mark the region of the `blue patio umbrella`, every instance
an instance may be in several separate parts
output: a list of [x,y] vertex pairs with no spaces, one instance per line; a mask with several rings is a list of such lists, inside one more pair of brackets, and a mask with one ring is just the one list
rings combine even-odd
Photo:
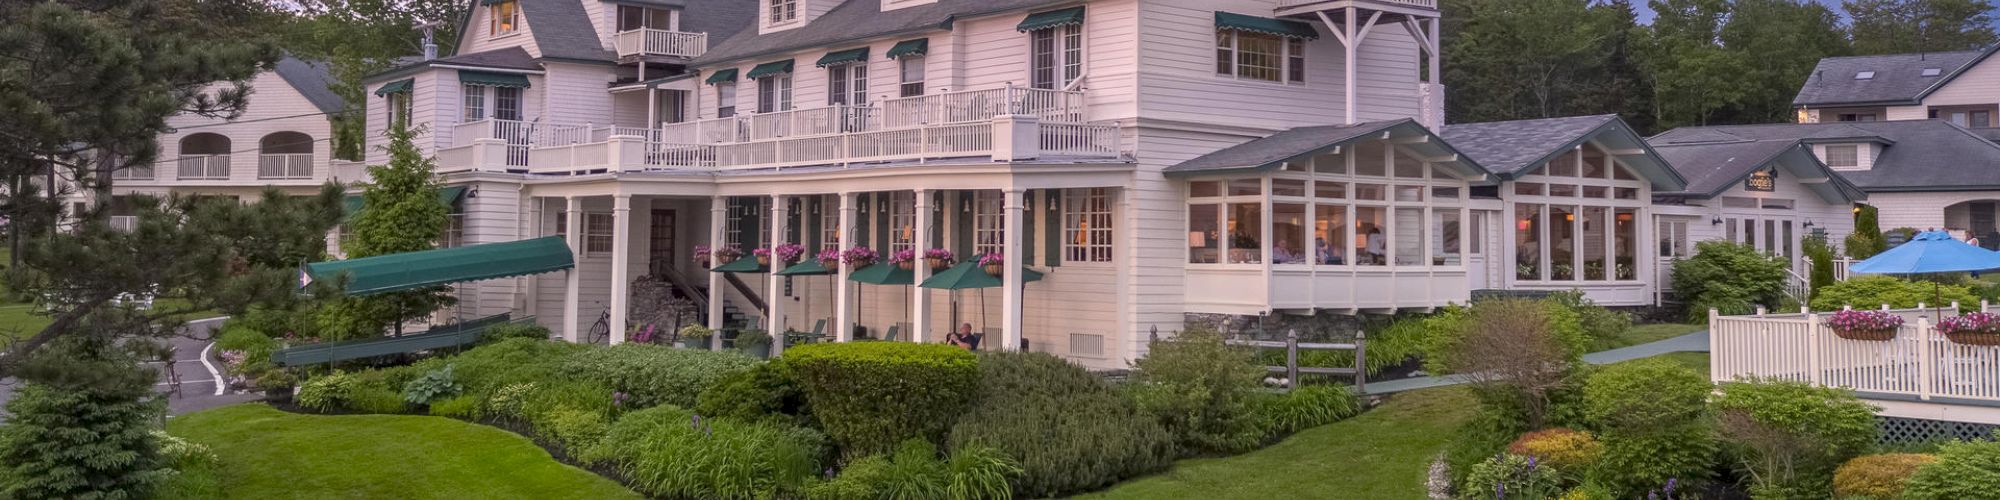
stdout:
[[[2000,252],[1991,251],[1957,240],[1944,231],[1927,231],[1918,234],[1908,242],[1852,265],[1849,271],[1857,273],[1901,275],[1911,275],[1941,273],[1974,272],[2000,269]],[[1934,294],[1938,287],[1934,282]]]

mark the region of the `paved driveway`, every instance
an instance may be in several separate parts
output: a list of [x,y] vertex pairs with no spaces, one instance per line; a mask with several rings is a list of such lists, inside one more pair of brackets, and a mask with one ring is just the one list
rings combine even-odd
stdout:
[[[219,326],[224,318],[215,318],[191,322],[188,326],[189,334],[171,339],[175,352],[175,361],[168,368],[180,378],[179,392],[173,392],[167,372],[162,371],[158,389],[167,395],[169,415],[177,415],[223,405],[259,400],[261,394],[237,394],[226,391],[218,391],[220,369],[222,364],[208,339],[213,329]],[[0,406],[10,400],[19,381],[9,378],[0,381]],[[148,365],[158,367],[161,363],[151,361]]]

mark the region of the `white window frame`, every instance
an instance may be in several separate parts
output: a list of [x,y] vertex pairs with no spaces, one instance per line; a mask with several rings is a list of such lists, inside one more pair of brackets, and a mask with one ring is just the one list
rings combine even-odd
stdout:
[[817,250],[823,251],[828,248],[838,249],[842,237],[839,226],[840,220],[840,199],[838,195],[828,195],[823,197],[820,205],[821,237],[822,248]]
[[766,14],[767,24],[773,26],[787,24],[797,20],[798,8],[798,0],[769,0]]
[[1251,32],[1248,36],[1260,38],[1275,38],[1278,42],[1278,52],[1272,55],[1276,60],[1276,79],[1268,79],[1243,76],[1242,38],[1246,35],[1238,30],[1218,28],[1216,32],[1215,68],[1218,76],[1225,76],[1240,81],[1282,84],[1305,84],[1306,57],[1305,41],[1297,38]]
[[1658,257],[1664,259],[1676,259],[1690,257],[1692,252],[1688,234],[1691,219],[1684,217],[1660,216],[1658,220],[1656,231],[1658,231],[1657,240],[1660,245]]
[[464,110],[463,117],[463,122],[474,122],[486,119],[488,111],[486,104],[486,86],[469,84],[464,84],[462,87],[463,97],[462,101]]
[[[520,32],[520,6],[518,0],[506,0],[486,5],[489,27],[488,36],[494,38],[510,35]],[[507,18],[504,23],[501,19],[501,14],[505,14]]]
[[[1031,88],[1057,90],[1066,90],[1082,78],[1085,58],[1083,46],[1084,42],[1082,26],[1071,24],[1034,30],[1029,33],[1029,79]],[[1041,75],[1045,70],[1049,72],[1049,80],[1042,80]]]
[[407,127],[411,118],[413,100],[409,91],[389,93],[385,98],[387,109],[388,126],[393,129],[399,129]]
[[[1186,206],[1205,205],[1218,206],[1216,227],[1228,232],[1232,205],[1256,203],[1261,207],[1259,224],[1274,225],[1277,204],[1302,205],[1307,218],[1301,258],[1288,264],[1270,264],[1274,269],[1371,270],[1407,271],[1464,269],[1464,250],[1471,216],[1465,200],[1470,184],[1438,169],[1434,163],[1424,162],[1408,151],[1399,151],[1394,144],[1383,144],[1380,175],[1358,174],[1359,147],[1344,147],[1339,151],[1312,158],[1311,165],[1296,163],[1260,178],[1242,177],[1201,179],[1193,182],[1221,182],[1216,196],[1187,197]],[[1439,229],[1431,227],[1440,211],[1458,212],[1460,252],[1458,262],[1449,264],[1437,263],[1431,239]],[[1273,257],[1275,242],[1260,237],[1255,262],[1231,262],[1232,236],[1219,233],[1216,237],[1217,262],[1199,263],[1186,260],[1187,265],[1210,269],[1259,269]],[[1357,264],[1363,233],[1358,230],[1359,214],[1362,208],[1382,211],[1383,264]],[[1340,227],[1335,245],[1340,259],[1339,264],[1325,264],[1313,239],[1321,207],[1340,207],[1342,220],[1329,225]],[[1398,210],[1419,209],[1416,248],[1422,255],[1412,258],[1399,255],[1396,236],[1411,228],[1399,227]],[[1283,195],[1272,192],[1276,179],[1304,181],[1303,195]],[[1420,171],[1418,176],[1396,176],[1395,159],[1399,156],[1417,160]],[[1259,191],[1255,194],[1230,195],[1229,181],[1258,181]],[[1359,195],[1363,185],[1381,192],[1381,199],[1363,199]],[[1414,193],[1414,199],[1398,199],[1397,193]],[[1325,191],[1331,195],[1322,197],[1322,184],[1338,187]],[[1400,257],[1418,264],[1396,264]],[[1193,221],[1187,221],[1191,240],[1194,229]],[[1455,196],[1436,196],[1440,192],[1452,192]],[[1332,162],[1330,169],[1322,162]]]
[[522,120],[524,115],[524,91],[518,87],[494,87],[494,104],[491,116],[496,119],[516,121]]
[[[1533,194],[1510,190],[1505,201],[1510,213],[1510,226],[1520,219],[1519,205],[1536,205],[1540,207],[1535,221],[1537,277],[1521,278],[1518,272],[1520,242],[1516,230],[1506,231],[1507,247],[1515,250],[1501,263],[1511,270],[1504,274],[1517,283],[1582,285],[1629,284],[1649,279],[1638,272],[1640,259],[1645,255],[1635,243],[1633,250],[1641,255],[1624,256],[1617,248],[1617,216],[1620,209],[1633,209],[1633,220],[1642,220],[1650,216],[1650,186],[1595,143],[1580,148],[1595,148],[1596,158],[1590,158],[1585,149],[1579,149],[1533,168],[1528,175],[1518,176],[1516,185],[1536,185],[1541,189]],[[1601,231],[1606,266],[1603,279],[1587,279],[1585,236],[1591,232],[1584,229],[1588,209],[1603,209],[1610,224]],[[1569,226],[1572,233],[1569,279],[1554,279],[1554,225],[1559,222]],[[1617,259],[1630,257],[1634,267],[1631,279],[1617,279]],[[1585,160],[1602,161],[1605,167],[1599,176],[1585,176]],[[1568,207],[1575,219],[1558,221],[1552,214],[1554,207]],[[1561,176],[1552,174],[1551,164],[1565,160],[1573,162]],[[1632,199],[1619,198],[1614,194],[1621,189],[1633,189],[1639,194]],[[1601,187],[1608,197],[1585,197],[1585,192]],[[1559,195],[1553,187],[1572,188]],[[1640,237],[1635,226],[1633,236],[1636,242]]]
[[1110,188],[1080,188],[1076,189],[1065,189],[1062,194],[1064,208],[1062,212],[1062,261],[1066,263],[1109,263],[1114,259],[1114,209]]
[[[1830,168],[1859,168],[1860,145],[1854,144],[1829,144],[1824,147],[1826,154],[1825,163]],[[1845,154],[1836,154],[1837,150]]]
[[899,97],[912,97],[925,95],[926,65],[925,56],[920,55],[902,57],[899,61]]
[[826,68],[828,76],[828,89],[827,104],[831,106],[840,105],[867,106],[868,76],[868,68],[865,62],[857,62],[830,66]]
[[888,229],[890,233],[890,246],[888,250],[891,254],[904,250],[916,250],[914,227],[916,220],[916,213],[914,192],[908,191],[895,191],[890,194],[890,211]]
[[[680,13],[679,9],[662,8],[633,5],[616,5],[616,9],[614,21],[620,32],[648,29],[671,31],[678,31]],[[636,12],[638,28],[626,28],[628,17],[628,12]],[[660,13],[665,13],[667,26],[653,26],[654,17]]]
[[[973,256],[962,256],[960,260],[971,260],[982,254],[1003,252],[1005,244],[1005,220],[1001,192],[986,190],[974,191],[973,202]],[[1017,258],[1017,256],[1007,256],[1007,258]]]
[[611,212],[588,212],[584,212],[584,231],[582,242],[584,254],[591,257],[599,257],[607,255],[616,250],[613,246],[613,233],[615,229],[615,218]]
[[737,82],[731,81],[716,84],[717,98],[717,118],[723,118],[734,117],[737,113]]
[[757,79],[758,87],[758,113],[772,113],[792,110],[792,76],[788,73],[761,77]]
[[445,228],[443,240],[441,247],[448,248],[460,247],[464,245],[465,214],[461,212],[447,214],[447,224]]

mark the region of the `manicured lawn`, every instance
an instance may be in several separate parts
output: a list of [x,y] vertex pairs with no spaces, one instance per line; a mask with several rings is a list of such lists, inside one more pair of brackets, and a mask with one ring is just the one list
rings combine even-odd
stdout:
[[1611,337],[1592,339],[1591,352],[1597,352],[1673,338],[1706,329],[1705,325],[1669,323],[1635,325]]
[[498,429],[439,417],[376,415],[328,416],[291,414],[260,404],[244,404],[197,412],[169,420],[168,432],[211,447],[224,463],[221,490],[231,498],[394,498],[398,499],[533,498],[578,498],[601,499],[640,498],[636,494],[601,476],[554,461],[545,451],[521,436]]
[[1476,403],[1464,388],[1440,388],[1401,393],[1377,408],[1348,420],[1303,431],[1271,447],[1232,457],[1182,460],[1165,473],[1123,483],[1109,490],[1080,498],[1138,499],[1321,498],[1424,499],[1424,482],[1430,461],[1452,439],[1455,429],[1469,419],[1476,410]]
[[1703,352],[1674,352],[1637,360],[1625,361],[1613,365],[1631,363],[1645,359],[1657,359],[1666,360],[1684,366],[1701,374],[1705,377],[1710,373],[1710,354]]

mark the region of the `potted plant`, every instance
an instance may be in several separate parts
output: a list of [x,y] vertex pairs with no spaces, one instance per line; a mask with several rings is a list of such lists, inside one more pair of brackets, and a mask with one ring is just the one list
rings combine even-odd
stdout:
[[1981,346],[1993,346],[2000,345],[2000,314],[1976,312],[1968,314],[1946,318],[1937,325],[1936,329],[1951,341],[1959,344]]
[[773,248],[771,253],[777,257],[778,261],[788,266],[798,263],[805,253],[805,248],[801,245],[797,244],[787,243]]
[[693,259],[698,265],[707,266],[711,266],[712,248],[707,245],[696,245],[693,249]]
[[734,337],[734,348],[754,357],[761,358],[767,358],[769,354],[769,349],[773,338],[765,331],[760,329],[749,329],[740,332]]
[[998,277],[1003,275],[1005,261],[1003,255],[997,252],[992,253],[986,253],[981,255],[978,263],[987,274]]
[[906,249],[893,252],[889,258],[889,262],[898,266],[904,270],[913,270],[915,261],[915,251],[911,249]]
[[877,262],[878,257],[877,253],[868,247],[862,246],[858,246],[852,248],[841,254],[842,262],[850,266],[850,270],[857,270]]
[[[677,339],[674,343],[675,347],[692,348],[706,348],[708,339],[712,336],[713,331],[705,326],[700,324],[690,324],[680,329],[677,333]],[[698,347],[694,342],[699,342]]]
[[832,270],[837,268],[841,260],[841,254],[837,247],[829,247],[818,253],[816,257],[825,269]]
[[718,266],[732,262],[740,258],[743,254],[741,250],[734,246],[723,246],[712,250],[713,265]]
[[1904,323],[1901,317],[1883,311],[1867,310],[1844,310],[1836,313],[1826,321],[1826,325],[1839,337],[1844,339],[1870,341],[1890,341],[1896,336],[1898,328]]
[[940,248],[932,248],[924,251],[924,257],[927,265],[934,271],[942,270],[951,265],[955,257],[951,251]]
[[771,263],[772,253],[770,249],[761,247],[752,250],[752,254],[754,255],[759,266],[769,266]]

